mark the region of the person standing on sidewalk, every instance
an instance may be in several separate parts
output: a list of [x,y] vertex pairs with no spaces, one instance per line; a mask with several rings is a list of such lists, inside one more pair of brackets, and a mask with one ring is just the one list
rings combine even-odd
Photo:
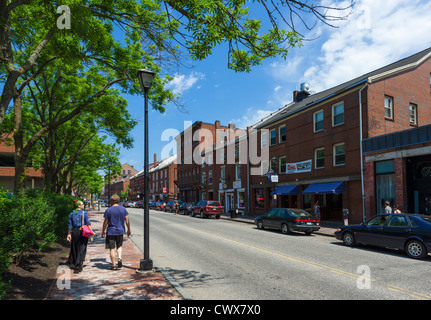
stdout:
[[[119,201],[120,199],[118,195],[113,195],[111,198],[111,207],[106,210],[104,214],[104,220],[102,228],[102,238],[105,237],[105,229],[106,231],[106,235],[105,248],[110,250],[110,256],[112,264],[111,270],[116,270],[116,262],[118,262],[118,268],[122,268],[122,252],[123,236],[125,232],[125,223],[127,226],[127,235],[129,238],[131,234],[130,223],[127,210],[122,206],[119,205]],[[118,260],[115,258],[118,257]]]
[[80,200],[74,199],[73,202],[75,209],[69,216],[67,241],[71,243],[70,251],[67,263],[68,264],[73,266],[77,272],[81,271],[85,260],[88,242],[88,238],[83,236],[81,228],[83,224],[90,226],[91,224],[89,219],[88,214],[84,209],[84,202]]

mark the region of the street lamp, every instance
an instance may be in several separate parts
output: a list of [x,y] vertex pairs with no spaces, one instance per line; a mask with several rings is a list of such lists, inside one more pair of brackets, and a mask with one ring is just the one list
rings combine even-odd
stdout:
[[107,164],[108,166],[108,207],[110,207],[111,206],[110,201],[110,187],[111,181],[110,168],[112,164],[111,160],[108,160]]
[[153,266],[153,263],[149,255],[149,176],[148,172],[149,164],[149,153],[148,146],[149,148],[148,127],[148,92],[151,86],[153,80],[156,74],[155,72],[145,69],[140,69],[137,74],[141,87],[144,91],[145,97],[144,126],[144,259],[140,261],[140,267],[138,271],[152,270]]

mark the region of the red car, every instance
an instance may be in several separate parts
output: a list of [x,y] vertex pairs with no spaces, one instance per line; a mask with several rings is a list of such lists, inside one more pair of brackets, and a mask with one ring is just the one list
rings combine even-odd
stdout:
[[163,211],[165,207],[166,204],[163,202],[158,202],[156,206],[156,210],[158,210]]
[[195,205],[192,207],[192,211],[191,214],[193,218],[195,215],[199,215],[202,218],[208,217],[212,215],[213,215],[218,219],[219,219],[222,213],[222,207],[219,201],[209,200],[203,200],[205,201],[200,201]]

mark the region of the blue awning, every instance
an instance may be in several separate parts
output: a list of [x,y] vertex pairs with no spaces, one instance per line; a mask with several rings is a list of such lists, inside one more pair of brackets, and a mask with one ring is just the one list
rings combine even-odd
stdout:
[[303,191],[302,194],[339,194],[344,193],[344,182],[334,182],[330,183],[325,183],[313,184]]
[[[299,194],[299,190],[298,185],[289,185],[287,186],[280,186],[276,188],[276,194],[279,195],[297,195]],[[272,197],[274,193],[274,192],[272,190],[271,195]]]

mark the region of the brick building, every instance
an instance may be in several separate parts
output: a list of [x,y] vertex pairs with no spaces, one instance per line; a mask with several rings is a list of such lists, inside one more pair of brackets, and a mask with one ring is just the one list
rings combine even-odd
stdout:
[[[14,157],[15,153],[15,148],[12,140],[10,146],[9,143],[3,142],[10,138],[7,134],[3,134],[0,140],[0,186],[4,189],[2,190],[12,192],[14,187],[15,165]],[[25,175],[25,183],[27,187],[36,188],[34,187],[43,188],[44,180],[43,169],[26,168]]]
[[[116,173],[111,172],[111,176],[110,193],[112,195],[116,194],[121,197],[121,192],[126,191],[131,188],[129,188],[130,182],[130,178],[139,172],[132,166],[126,163],[124,163],[120,172]],[[108,198],[108,185],[104,185],[104,197]]]
[[183,201],[196,203],[201,200],[219,200],[226,211],[238,208],[241,212],[247,210],[246,206],[247,170],[246,158],[240,158],[240,148],[246,149],[247,144],[245,131],[237,128],[232,124],[225,126],[220,125],[220,121],[216,120],[214,124],[197,121],[176,137],[178,160],[178,177],[179,199]]
[[[389,134],[412,129],[412,135],[422,132],[420,127],[431,123],[431,98],[430,94],[431,64],[431,48],[319,93],[313,94],[306,90],[294,93],[294,102],[279,110],[253,127],[259,131],[258,144],[269,144],[269,158],[262,164],[262,175],[251,175],[250,194],[250,213],[255,215],[265,212],[274,206],[298,207],[310,210],[317,199],[321,202],[322,220],[342,220],[341,212],[344,207],[350,210],[350,222],[357,223],[381,210],[381,202],[385,199],[401,202],[405,209],[412,209],[412,201],[408,195],[420,198],[422,193],[423,200],[415,200],[418,209],[427,201],[424,190],[413,193],[408,186],[419,182],[419,178],[410,183],[407,175],[413,168],[406,163],[413,161],[422,163],[422,168],[428,167],[431,152],[428,145],[418,144],[417,148],[423,148],[402,158],[402,149],[411,147],[404,145],[396,145],[401,153],[381,154],[383,149],[379,149],[380,155],[366,154],[365,163],[361,146],[363,140],[373,143],[382,136],[386,138]],[[279,179],[277,183],[268,182],[267,176],[263,176],[271,167],[278,175]],[[392,164],[376,164],[380,158],[392,158]],[[411,159],[415,153],[423,158]],[[393,176],[385,177],[388,169]],[[422,188],[427,188],[428,184],[423,182]],[[378,192],[383,189],[388,191],[383,194]],[[274,189],[278,199],[273,199]],[[391,148],[390,143],[384,148]]]
[[177,178],[177,162],[176,164],[177,155],[174,155],[160,161],[156,165],[149,169],[149,192],[150,190],[149,199],[156,201],[164,201],[166,202],[170,200],[178,199],[178,194],[179,190],[176,184]]
[[[136,201],[140,199],[143,199],[144,193],[144,181],[145,177],[144,174],[144,170],[141,170],[141,171],[137,173],[130,178],[130,182],[131,198]],[[149,164],[149,170],[158,165],[157,164],[161,162],[157,160],[157,156],[158,155],[154,154],[154,159],[153,163]]]

